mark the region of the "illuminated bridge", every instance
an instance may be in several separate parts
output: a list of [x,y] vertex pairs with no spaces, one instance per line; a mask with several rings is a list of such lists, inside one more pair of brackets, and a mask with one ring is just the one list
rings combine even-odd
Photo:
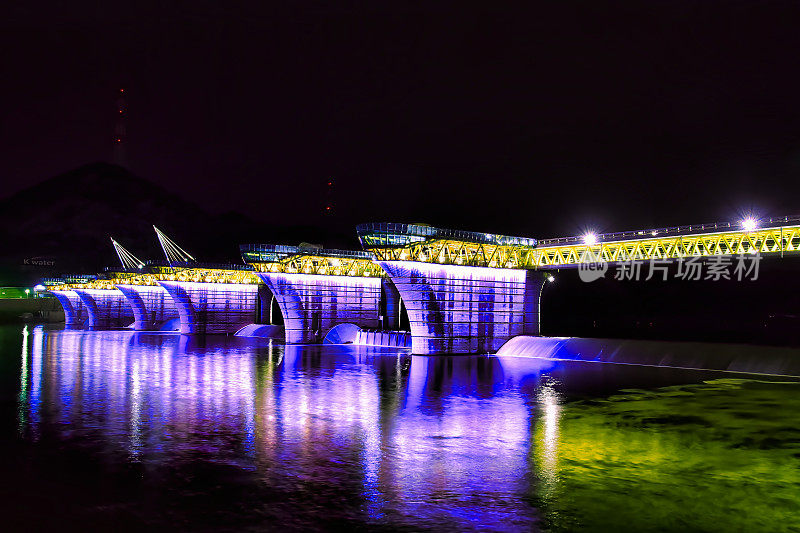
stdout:
[[759,221],[747,219],[739,223],[720,223],[636,231],[546,240],[443,229],[420,225],[393,223],[365,224],[356,227],[363,249],[369,251],[397,288],[408,311],[413,342],[412,352],[418,354],[457,353],[492,353],[514,336],[539,334],[539,300],[548,270],[590,263],[680,259],[749,254],[780,255],[800,251],[800,218],[787,217]]
[[576,267],[587,263],[665,260],[760,254],[780,256],[800,252],[800,218],[786,217],[780,219],[746,220],[736,223],[717,223],[545,240],[395,223],[364,224],[356,227],[363,251],[335,250],[313,247],[270,244],[241,244],[242,266],[199,263],[156,228],[167,262],[143,262],[112,240],[124,268],[108,270],[100,276],[49,281],[48,288],[62,302],[68,327],[155,329],[176,329],[185,334],[232,334],[257,324],[271,324],[276,305],[283,319],[286,343],[357,342],[403,346],[407,340],[399,332],[403,308],[407,312],[414,354],[493,353],[513,337],[539,334],[539,303],[542,288],[553,269]]
[[101,329],[132,326],[135,330],[176,329],[185,334],[231,333],[252,322],[256,307],[258,279],[251,266],[243,265],[188,263],[183,265],[158,262],[146,262],[136,272],[123,269],[107,269],[103,276],[92,280],[51,285],[47,289],[56,296],[64,307],[67,325],[78,327],[85,325],[94,329]]
[[251,266],[201,263],[153,225],[156,236],[167,261],[142,261],[111,237],[111,241],[123,268],[107,269],[102,275],[84,279],[67,279],[48,285],[48,290],[58,298],[64,308],[66,327],[87,327],[95,329],[130,327],[136,330],[177,330],[185,334],[226,334],[233,333],[257,319],[259,281]]
[[543,240],[443,229],[420,225],[392,223],[368,224],[359,225],[357,229],[362,247],[372,253],[377,261],[414,261],[437,264],[516,269],[560,268],[601,261],[616,262],[748,254],[781,254],[800,250],[800,217],[785,217],[762,221],[762,227],[743,228],[743,225],[757,222],[729,223],[717,223],[603,234],[598,235],[591,233],[582,236]]
[[[277,300],[283,316],[286,343],[309,343],[342,340],[351,340],[357,329],[397,329],[397,323],[393,318],[384,322],[382,309],[388,305],[390,317],[399,317],[399,299],[385,279],[385,274],[379,265],[373,262],[369,252],[324,249],[264,244],[240,246],[243,261],[254,266],[257,274]],[[349,333],[345,325],[351,326]]]

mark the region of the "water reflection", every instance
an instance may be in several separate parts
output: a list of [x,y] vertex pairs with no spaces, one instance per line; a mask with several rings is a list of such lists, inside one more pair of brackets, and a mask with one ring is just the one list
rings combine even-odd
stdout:
[[518,498],[528,490],[526,479],[530,409],[521,395],[502,390],[503,370],[495,360],[474,357],[456,358],[412,357],[403,352],[369,347],[287,346],[254,339],[195,339],[180,335],[127,332],[47,331],[39,326],[33,330],[31,348],[23,341],[19,427],[25,436],[36,441],[44,430],[124,449],[130,461],[162,466],[205,458],[257,472],[259,482],[272,488],[323,500],[325,506],[353,506],[349,499],[359,499],[356,509],[367,521],[391,519],[410,524],[436,524],[469,527],[476,520],[503,530],[503,523],[533,520],[533,510]]
[[[597,417],[591,403],[574,402],[586,397],[604,397],[627,386],[698,382],[705,374],[513,358],[412,356],[397,350],[360,346],[284,346],[267,339],[201,338],[143,332],[50,331],[39,327],[23,330],[16,428],[25,441],[56,440],[66,446],[94,445],[91,451],[144,467],[144,476],[166,486],[176,500],[218,486],[237,497],[235,519],[245,525],[280,522],[284,527],[300,529],[311,525],[384,524],[412,528],[513,530],[574,525],[577,513],[570,495],[582,491],[586,500],[604,501],[602,482],[592,477],[599,465],[614,465],[612,459],[667,447],[673,456],[682,452],[672,437],[656,432],[626,430],[626,440],[614,437],[620,432]],[[203,512],[225,512],[233,503],[208,499]],[[202,486],[188,485],[198,471],[206,472]],[[597,483],[594,494],[576,485],[587,480]]]
[[551,499],[556,492],[558,479],[559,437],[559,427],[561,411],[559,396],[554,382],[548,380],[539,388],[538,397],[541,414],[536,422],[536,431],[535,462],[539,476],[538,495],[540,499],[545,500]]

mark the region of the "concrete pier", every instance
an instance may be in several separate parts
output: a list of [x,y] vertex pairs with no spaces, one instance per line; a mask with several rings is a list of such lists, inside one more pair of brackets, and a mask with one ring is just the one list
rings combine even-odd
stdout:
[[79,329],[85,327],[87,320],[87,312],[81,300],[75,290],[52,290],[51,292],[57,299],[63,308],[65,317],[65,327],[69,329]]
[[165,288],[158,285],[116,285],[116,288],[122,292],[132,309],[134,317],[133,330],[162,330],[167,323],[178,318],[178,310]]
[[445,265],[407,261],[380,261],[379,263],[397,288],[408,312],[412,336],[412,353],[421,355],[434,354],[460,354],[493,353],[508,340],[518,335],[538,335],[538,300],[544,278],[538,271]]
[[177,310],[181,322],[180,329],[181,334],[234,334],[243,327],[256,321],[258,293],[258,284],[185,282],[181,281],[159,281],[158,283],[167,291]]
[[133,311],[127,300],[121,291],[114,289],[74,289],[88,313],[88,327],[94,329],[103,329],[127,327],[134,321]]
[[331,328],[344,323],[351,323],[362,328],[375,329],[380,327],[381,278],[374,277],[336,276],[286,273],[259,273],[258,275],[272,292],[277,300],[284,318],[286,343],[320,343]]

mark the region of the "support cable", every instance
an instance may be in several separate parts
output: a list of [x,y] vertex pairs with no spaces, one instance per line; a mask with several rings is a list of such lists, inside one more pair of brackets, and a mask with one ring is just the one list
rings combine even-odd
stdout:
[[136,270],[144,267],[144,262],[139,259],[131,253],[111,237],[111,241],[124,269],[130,270]]
[[196,261],[196,259],[190,254],[179,246],[171,239],[154,225],[153,227],[166,258],[169,263],[183,263]]

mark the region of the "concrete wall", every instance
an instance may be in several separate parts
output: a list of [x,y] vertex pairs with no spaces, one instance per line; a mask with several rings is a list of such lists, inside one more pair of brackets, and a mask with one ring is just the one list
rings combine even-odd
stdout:
[[69,329],[81,328],[85,326],[87,319],[87,312],[82,302],[77,293],[73,290],[61,291],[63,290],[55,290],[51,292],[58,300],[64,310],[65,320],[65,327]]
[[399,292],[409,315],[412,337],[412,354],[454,354],[493,353],[509,339],[522,334],[538,334],[538,300],[544,276],[534,271],[443,265],[404,261],[378,262],[388,274]]
[[14,323],[23,322],[38,323],[56,323],[65,321],[65,315],[61,303],[55,297],[31,297],[27,298],[4,298],[0,299],[0,323]]
[[76,289],[75,291],[83,304],[88,314],[88,327],[95,329],[101,329],[125,327],[131,324],[134,320],[133,312],[127,300],[121,291],[115,289],[111,290],[97,289]]
[[181,334],[233,334],[243,327],[254,322],[257,314],[258,286],[254,284],[236,284],[168,281],[159,281],[159,283],[168,293],[175,305],[181,322],[180,330]]
[[276,297],[283,315],[287,343],[320,343],[328,331],[340,323],[351,323],[360,327],[374,329],[379,327],[381,283],[381,278],[272,273],[259,273],[260,277]]
[[132,285],[115,285],[123,293],[133,311],[134,319],[133,330],[160,330],[166,322],[178,318],[177,308],[166,290],[160,286]]

